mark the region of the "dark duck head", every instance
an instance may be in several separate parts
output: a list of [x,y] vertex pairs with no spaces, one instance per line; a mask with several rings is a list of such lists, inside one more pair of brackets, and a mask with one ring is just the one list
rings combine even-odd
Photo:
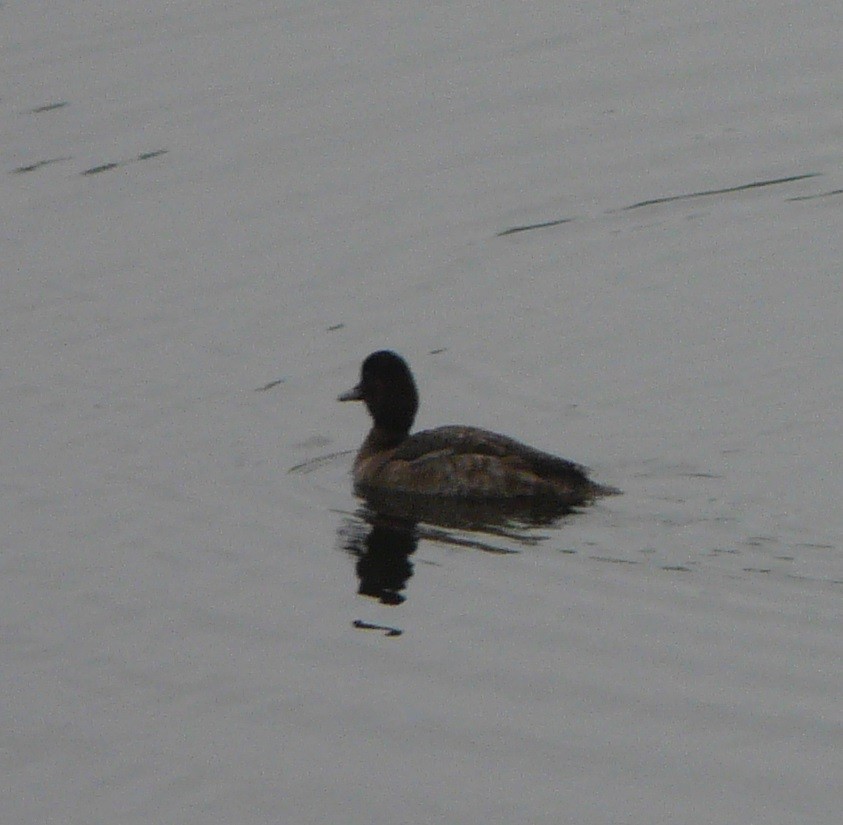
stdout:
[[391,351],[383,350],[372,353],[366,358],[361,367],[361,380],[353,389],[339,396],[339,401],[364,401],[374,423],[373,430],[381,435],[381,443],[384,447],[398,444],[406,438],[413,424],[419,405],[417,388],[409,367],[402,357]]

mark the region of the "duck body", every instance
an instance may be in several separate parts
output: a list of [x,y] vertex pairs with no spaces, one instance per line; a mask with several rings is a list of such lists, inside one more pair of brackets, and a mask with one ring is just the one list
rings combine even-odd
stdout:
[[571,500],[580,500],[597,494],[599,488],[589,480],[584,467],[529,447],[503,435],[477,428],[462,426],[444,426],[410,435],[393,447],[382,436],[374,427],[355,458],[353,473],[356,487],[364,491],[368,488],[466,499],[523,498],[535,497]]
[[506,436],[479,428],[463,426],[445,426],[409,435],[418,406],[418,395],[410,369],[401,357],[391,351],[379,351],[369,356],[363,363],[360,383],[338,400],[363,400],[373,419],[373,426],[355,458],[353,470],[355,489],[360,493],[395,493],[467,500],[548,500],[574,505],[587,502],[597,496],[619,492],[589,480],[586,467],[533,448]]

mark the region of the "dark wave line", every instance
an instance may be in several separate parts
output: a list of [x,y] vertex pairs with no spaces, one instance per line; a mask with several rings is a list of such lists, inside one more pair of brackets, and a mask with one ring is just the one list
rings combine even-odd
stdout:
[[[709,196],[735,193],[752,189],[783,184],[809,179],[820,175],[823,173],[808,173],[780,178],[757,181],[736,186],[647,199],[633,204],[615,209],[607,210],[606,215],[636,209],[643,207],[663,204],[672,202]],[[572,222],[574,218],[564,218],[532,224],[513,227],[496,233],[496,237],[502,237],[518,233],[537,229],[548,228]],[[843,190],[837,190],[821,195],[815,195],[792,198],[787,200],[801,200],[810,198],[843,194]]]
[[572,218],[565,218],[556,220],[539,223],[509,228],[497,233],[496,237],[501,237],[531,230],[552,227],[571,222],[575,219]]
[[808,195],[792,197],[787,199],[789,201],[802,201],[820,198],[835,196],[843,194],[843,188],[826,192]]
[[649,199],[615,210],[611,212],[626,211],[642,207],[661,204],[681,200],[690,199],[713,195],[734,193],[751,189],[788,183],[812,178],[820,175],[822,173],[809,173],[805,174],[775,179],[757,181],[732,187],[702,191],[698,192]]

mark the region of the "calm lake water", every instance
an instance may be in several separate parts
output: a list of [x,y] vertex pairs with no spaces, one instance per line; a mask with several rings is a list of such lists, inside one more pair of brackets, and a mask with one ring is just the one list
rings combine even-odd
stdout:
[[[747,2],[634,4],[452,6],[243,3],[112,3],[106,16],[87,3],[0,4],[2,319],[4,339],[0,592],[4,727],[3,823],[576,823],[837,825],[840,817],[843,559],[840,292],[839,2],[814,2],[769,10]],[[335,403],[369,351],[389,346],[409,358],[422,391],[418,428],[461,422],[498,431],[578,462],[624,492],[550,523],[485,525],[429,518],[410,526],[368,513],[351,492],[350,461],[369,424],[363,411]]]

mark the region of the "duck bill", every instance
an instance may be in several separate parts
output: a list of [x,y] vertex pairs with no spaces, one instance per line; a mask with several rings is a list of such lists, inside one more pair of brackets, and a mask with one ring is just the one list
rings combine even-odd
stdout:
[[340,394],[337,400],[341,402],[350,401],[359,401],[363,400],[362,388],[359,384],[347,392]]

